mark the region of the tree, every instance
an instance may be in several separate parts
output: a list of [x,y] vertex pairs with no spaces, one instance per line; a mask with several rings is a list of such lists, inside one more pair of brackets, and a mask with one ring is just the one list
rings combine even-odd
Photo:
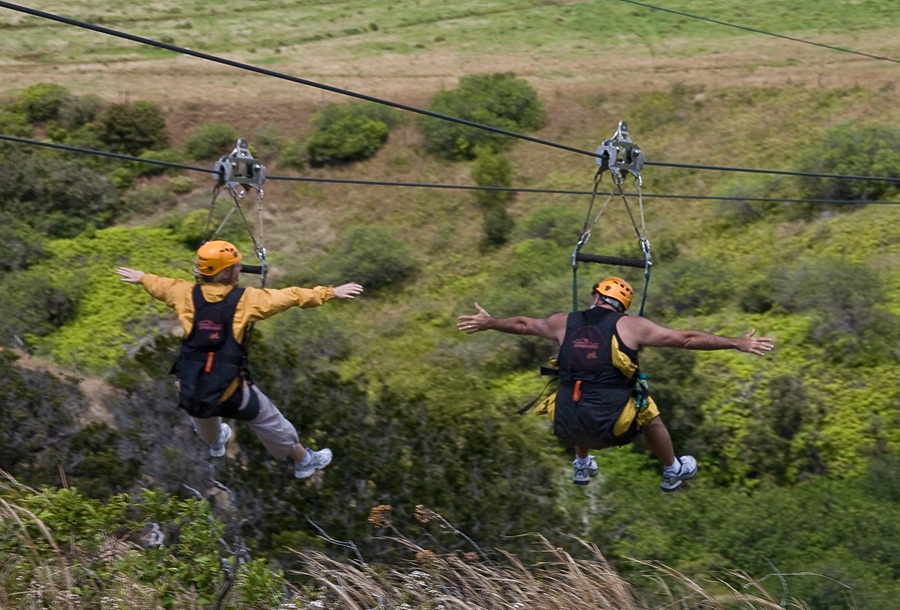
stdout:
[[[553,440],[542,435],[536,445],[545,445],[545,450],[536,450],[534,428],[505,414],[496,414],[487,403],[465,408],[452,404],[431,404],[423,397],[406,397],[384,387],[372,388],[363,380],[342,381],[336,373],[312,371],[267,385],[290,421],[294,422],[305,445],[315,448],[330,447],[337,457],[322,475],[288,487],[283,484],[287,465],[267,458],[264,448],[244,429],[238,428],[238,441],[248,462],[256,465],[250,472],[229,461],[228,477],[243,487],[250,484],[255,491],[240,498],[244,513],[266,515],[258,523],[263,537],[259,543],[286,561],[293,557],[278,549],[322,546],[307,518],[329,533],[340,532],[343,539],[352,539],[364,556],[389,560],[383,553],[395,547],[390,541],[370,536],[370,527],[360,515],[379,505],[391,505],[398,527],[423,543],[428,537],[414,515],[417,503],[431,507],[482,544],[516,546],[516,542],[502,537],[532,531],[547,523],[568,532],[565,515],[547,499],[556,496],[555,471],[547,447]],[[472,550],[465,538],[454,537],[444,542],[454,549]],[[287,396],[275,395],[283,382]]]
[[8,181],[0,195],[0,212],[5,212],[23,220],[40,232],[51,237],[73,237],[90,226],[104,226],[113,220],[118,212],[120,202],[115,188],[105,176],[69,158],[62,158],[55,154],[20,153],[13,156],[13,150],[0,150],[0,161],[15,159],[15,163],[5,163],[5,177]]
[[25,269],[44,255],[44,238],[28,224],[8,212],[0,212],[0,243],[4,244],[6,252],[4,257],[0,261],[0,271],[9,272]]
[[[486,249],[501,246],[506,243],[514,224],[507,210],[508,203],[513,199],[514,193],[509,190],[485,190],[474,191],[474,197],[483,215],[483,244]],[[506,157],[492,153],[489,149],[481,148],[476,153],[475,161],[472,168],[472,177],[478,186],[491,187],[510,187],[512,180],[512,166]]]
[[312,119],[317,128],[309,137],[305,144],[312,166],[332,165],[364,160],[372,157],[383,145],[387,140],[392,119],[374,104],[351,104],[342,105],[332,104],[315,115]]
[[[874,176],[887,177],[900,175],[900,129],[891,126],[871,125],[860,125],[848,122],[839,124],[829,129],[815,146],[803,153],[798,169],[803,172],[820,173],[854,176]],[[834,178],[810,178],[801,178],[800,188],[802,196],[807,198],[845,200],[855,200],[860,202],[873,201],[896,196],[897,186],[889,182]]]
[[57,445],[76,430],[75,417],[87,407],[75,383],[41,370],[24,368],[17,364],[17,357],[9,351],[0,351],[0,403],[2,410],[0,421],[0,469],[38,484],[53,484],[58,482],[58,472],[55,459],[48,459],[48,453],[55,455]]
[[169,143],[168,137],[165,131],[166,125],[164,114],[158,105],[149,101],[137,101],[132,103],[122,103],[109,106],[100,113],[98,120],[101,130],[101,140],[116,152],[136,156],[147,150],[159,150],[167,147]]
[[236,129],[231,124],[215,123],[210,123],[197,126],[191,131],[186,139],[185,146],[186,153],[189,158],[195,160],[203,160],[217,158],[230,153],[238,139],[239,135]]
[[[528,83],[509,72],[463,76],[456,89],[441,92],[432,99],[428,109],[434,112],[514,132],[536,130],[543,126],[545,118],[543,107],[534,88]],[[498,133],[432,117],[423,117],[420,125],[428,150],[439,157],[458,160],[474,159],[480,146],[496,152],[509,148],[514,141],[511,137]]]
[[879,275],[866,265],[833,258],[819,258],[813,261],[798,261],[789,268],[773,272],[775,284],[773,298],[775,305],[790,313],[803,313],[814,317],[818,321],[811,330],[809,339],[815,344],[823,347],[827,356],[835,363],[843,363],[849,366],[864,366],[886,360],[895,361],[895,347],[900,334],[900,319],[884,306],[886,299],[883,283]]
[[351,278],[370,289],[374,290],[398,283],[411,277],[419,268],[419,264],[412,249],[405,243],[393,236],[391,232],[378,225],[353,227],[347,233],[340,246],[323,265],[322,274],[336,282]]
[[63,107],[75,97],[64,87],[55,83],[38,83],[23,89],[19,94],[17,100],[17,105],[26,115],[31,122],[47,121],[58,117]]

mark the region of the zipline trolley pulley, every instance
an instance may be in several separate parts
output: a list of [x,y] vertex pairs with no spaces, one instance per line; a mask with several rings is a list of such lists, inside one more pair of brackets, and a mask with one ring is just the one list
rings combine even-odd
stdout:
[[[261,286],[265,287],[267,271],[266,251],[264,239],[262,201],[264,197],[263,184],[266,178],[266,168],[255,159],[250,152],[247,140],[242,138],[237,140],[236,146],[230,154],[222,156],[215,164],[213,169],[216,180],[205,231],[203,243],[215,239],[228,222],[232,214],[237,211],[249,235],[260,264],[256,266],[252,265],[242,265],[242,272],[260,275]],[[223,186],[233,200],[233,205],[222,219],[215,231],[210,234],[218,193]],[[242,203],[250,191],[256,192],[257,210],[258,217],[255,234],[249,223],[242,207]]]
[[[640,148],[632,141],[625,121],[619,121],[617,130],[612,137],[603,141],[597,148],[595,157],[598,168],[594,178],[593,192],[582,232],[572,254],[573,282],[573,310],[578,310],[577,291],[577,270],[579,262],[588,262],[640,268],[644,268],[645,286],[639,315],[643,313],[652,262],[649,242],[646,233],[642,196],[642,181],[640,173],[644,163],[644,155]],[[637,235],[643,255],[643,259],[580,253],[581,249],[591,237],[591,232],[615,194],[620,196]],[[613,193],[609,193],[607,199],[592,220],[592,213],[602,176],[607,170],[610,174],[617,191]],[[623,189],[623,185],[627,174],[633,175],[637,193],[640,222],[639,228]]]

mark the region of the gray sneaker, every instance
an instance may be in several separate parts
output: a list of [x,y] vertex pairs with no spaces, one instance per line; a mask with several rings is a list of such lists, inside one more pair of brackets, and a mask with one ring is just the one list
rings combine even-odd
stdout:
[[311,458],[308,462],[301,464],[301,462],[295,462],[295,478],[306,478],[310,476],[315,472],[326,467],[332,461],[332,450],[326,448],[316,451],[306,449]]
[[219,440],[210,446],[210,455],[213,457],[222,457],[225,453],[225,447],[232,434],[231,427],[225,423],[221,423]]
[[573,461],[574,471],[573,483],[576,485],[588,485],[590,478],[597,476],[599,472],[599,468],[594,459],[593,456],[589,456],[589,460],[587,465],[579,466],[579,465],[577,460]]
[[668,474],[664,471],[663,476],[663,480],[660,487],[665,492],[672,492],[678,490],[682,485],[684,481],[693,478],[697,473],[698,468],[697,463],[694,457],[687,455],[676,459],[680,465],[679,471],[675,474]]

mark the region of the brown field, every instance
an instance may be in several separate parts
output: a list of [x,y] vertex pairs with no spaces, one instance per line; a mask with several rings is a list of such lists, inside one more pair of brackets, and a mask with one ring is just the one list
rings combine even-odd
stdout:
[[[897,64],[748,33],[718,42],[709,54],[680,57],[678,40],[667,40],[661,48],[628,48],[610,60],[599,43],[597,49],[543,47],[526,56],[488,50],[482,55],[469,50],[419,49],[412,55],[387,54],[360,59],[345,53],[346,39],[320,41],[282,50],[278,64],[266,68],[282,74],[410,106],[424,107],[435,92],[453,86],[461,75],[480,72],[511,72],[527,80],[540,91],[550,118],[547,131],[554,132],[554,118],[565,114],[567,123],[590,118],[568,114],[576,108],[570,101],[599,94],[609,97],[624,94],[667,90],[677,84],[709,91],[739,87],[784,87],[893,89],[897,79]],[[22,60],[0,62],[6,94],[37,82],[59,82],[78,95],[93,93],[111,101],[143,99],[158,102],[167,109],[174,140],[197,122],[228,121],[244,129],[304,122],[312,112],[326,103],[347,101],[347,97],[319,88],[258,74],[195,57],[183,56],[175,58],[130,60],[98,63],[76,61],[53,65]],[[875,54],[885,53],[878,45],[897,38],[894,29],[869,33],[863,41],[857,36],[830,37],[829,44]],[[218,55],[253,66],[258,58],[254,53],[240,52]],[[900,101],[900,92],[894,91],[894,99]]]

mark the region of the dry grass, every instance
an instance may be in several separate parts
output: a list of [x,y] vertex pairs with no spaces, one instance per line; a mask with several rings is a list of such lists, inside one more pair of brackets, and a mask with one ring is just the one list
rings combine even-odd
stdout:
[[740,608],[746,610],[807,609],[800,600],[776,600],[758,583],[739,573],[728,574],[729,579],[739,587],[718,579],[705,586],[665,565],[652,562],[635,562],[647,584],[638,589],[627,581],[609,564],[596,547],[580,540],[575,541],[590,551],[590,559],[576,559],[565,550],[551,545],[546,539],[538,537],[544,560],[527,566],[514,555],[501,552],[501,559],[494,561],[483,560],[475,553],[440,555],[413,546],[406,540],[397,540],[415,551],[415,560],[409,568],[393,568],[383,572],[371,566],[334,561],[318,551],[298,553],[305,567],[298,573],[313,580],[315,588],[299,594],[291,601],[301,608],[363,610],[382,608],[501,610],[520,608],[532,610],[652,610],[677,609],[730,610]]
[[[464,538],[473,551],[438,554],[406,539],[390,522],[391,506],[378,506],[371,510],[369,522],[392,533],[392,540],[411,557],[407,564],[388,566],[370,564],[357,554],[355,560],[338,560],[314,550],[297,550],[298,569],[293,574],[295,584],[284,583],[285,594],[276,606],[248,599],[240,573],[228,595],[220,595],[213,610],[314,609],[318,610],[437,609],[495,610],[525,608],[532,610],[809,610],[797,599],[774,599],[761,584],[735,572],[703,584],[658,562],[635,561],[631,579],[640,581],[640,588],[629,582],[607,561],[597,547],[581,539],[571,539],[580,558],[536,534],[536,559],[528,564],[509,552],[499,550],[491,557],[437,513],[418,505],[416,514],[421,522],[436,521],[444,528]],[[140,573],[104,569],[102,578],[90,568],[148,551],[138,544],[110,536],[91,557],[78,548],[63,548],[40,516],[22,506],[24,496],[36,493],[2,472],[7,479],[0,484],[0,524],[5,524],[5,550],[0,562],[0,608],[12,610],[60,609],[75,610],[98,607],[84,600],[100,600],[102,610],[154,610],[163,607],[161,592],[143,580]],[[189,587],[173,589],[169,580],[166,592],[180,610],[206,610]],[[337,543],[355,549],[353,543]],[[22,565],[33,566],[27,574]]]
[[727,575],[729,583],[721,579],[702,585],[666,565],[655,562],[635,561],[635,574],[648,584],[639,589],[622,577],[608,562],[597,547],[581,539],[573,538],[578,551],[587,558],[577,558],[565,549],[554,546],[541,535],[535,534],[538,560],[528,565],[515,555],[498,549],[496,558],[490,558],[474,543],[436,513],[422,506],[416,507],[416,516],[421,522],[438,521],[443,527],[465,538],[474,551],[438,554],[414,544],[395,529],[390,519],[391,506],[373,507],[368,520],[375,526],[393,531],[395,542],[407,549],[414,558],[406,568],[369,566],[359,557],[357,562],[336,561],[319,552],[297,552],[304,568],[296,573],[310,580],[314,586],[298,593],[292,602],[303,608],[366,610],[394,608],[492,610],[524,608],[531,610],[733,610],[807,609],[800,600],[776,600],[759,584],[740,572]]

